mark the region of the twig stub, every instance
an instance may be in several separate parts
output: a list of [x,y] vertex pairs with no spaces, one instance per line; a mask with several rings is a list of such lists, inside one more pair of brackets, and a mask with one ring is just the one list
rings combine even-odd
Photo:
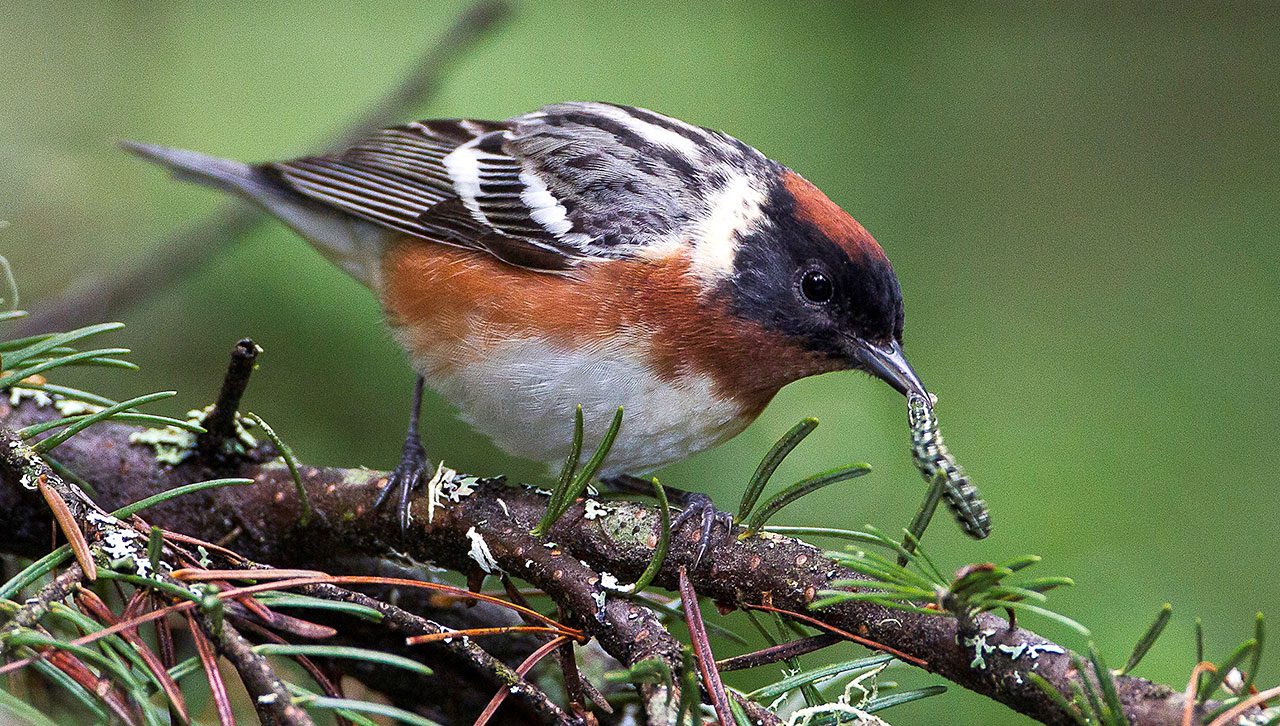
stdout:
[[240,402],[247,387],[261,349],[253,340],[246,338],[238,342],[231,352],[230,360],[217,399],[202,424],[206,431],[197,438],[197,451],[204,463],[219,467],[226,466],[235,455],[234,445],[237,437],[237,416]]

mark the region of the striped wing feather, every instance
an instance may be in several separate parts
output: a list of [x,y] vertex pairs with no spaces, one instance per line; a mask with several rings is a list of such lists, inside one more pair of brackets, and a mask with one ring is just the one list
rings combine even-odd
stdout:
[[735,175],[757,173],[770,163],[756,151],[730,137],[641,109],[597,103],[564,103],[503,122],[464,120],[423,121],[381,131],[339,153],[264,165],[294,190],[365,219],[428,240],[482,250],[514,264],[551,271],[568,269],[583,260],[631,257],[653,244],[686,239],[688,230],[709,212],[707,198]]
[[[462,120],[415,122],[406,126],[385,129],[337,154],[308,157],[265,165],[291,187],[308,196],[375,223],[430,241],[482,250],[519,266],[561,271],[574,263],[573,255],[555,244],[553,236],[513,215],[501,217],[500,202],[494,202],[495,219],[477,218],[460,199],[455,181],[444,159],[462,146],[489,138],[500,139],[506,127],[503,123]],[[519,183],[520,161],[507,156],[485,168],[485,183],[508,184]]]

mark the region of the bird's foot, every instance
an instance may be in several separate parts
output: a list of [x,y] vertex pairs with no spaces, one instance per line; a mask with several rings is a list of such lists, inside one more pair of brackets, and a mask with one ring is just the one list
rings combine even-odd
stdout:
[[[630,474],[616,474],[618,475],[604,476],[600,477],[599,481],[602,486],[615,493],[622,494],[644,496],[654,496],[654,490],[651,480]],[[681,490],[665,487],[666,491],[670,500],[683,504],[683,497],[689,494]]]
[[412,494],[422,481],[429,463],[425,448],[415,434],[406,439],[401,459],[389,477],[385,488],[380,492],[373,505],[374,509],[380,508],[393,492],[399,493],[397,511],[402,531],[408,528],[410,519],[409,512],[409,501]]
[[[725,535],[732,534],[734,522],[732,514],[717,509],[710,498],[704,494],[668,487],[664,488],[670,500],[683,509],[671,523],[671,533],[677,533],[685,524],[696,519],[699,523],[699,538],[693,566],[698,567],[711,547],[716,523],[722,523]],[[653,489],[650,480],[631,475],[624,474],[600,479],[602,484],[619,493],[643,495],[652,495]]]
[[711,546],[716,523],[722,523],[725,537],[732,533],[734,522],[732,514],[717,509],[708,495],[694,492],[686,492],[683,511],[672,521],[671,529],[673,533],[678,532],[687,523],[696,519],[700,522],[700,534],[694,559],[693,568],[698,568]]

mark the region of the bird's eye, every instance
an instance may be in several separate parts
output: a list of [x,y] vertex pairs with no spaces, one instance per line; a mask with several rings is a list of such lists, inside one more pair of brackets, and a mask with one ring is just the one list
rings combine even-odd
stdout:
[[810,270],[805,273],[801,281],[801,292],[808,301],[815,303],[826,303],[833,297],[834,290],[832,282],[826,274],[817,270]]

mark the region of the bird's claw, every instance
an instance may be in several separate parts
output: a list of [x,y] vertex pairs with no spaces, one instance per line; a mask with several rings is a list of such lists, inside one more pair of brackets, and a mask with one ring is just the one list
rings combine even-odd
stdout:
[[723,524],[726,535],[733,531],[733,515],[717,509],[710,498],[704,494],[690,492],[687,497],[684,508],[671,524],[671,532],[676,532],[696,517],[700,518],[700,536],[695,554],[693,566],[696,570],[711,547],[711,539],[717,523]]
[[428,465],[426,450],[415,435],[406,441],[400,461],[389,477],[386,485],[377,497],[373,505],[374,510],[380,508],[393,492],[399,492],[398,513],[401,530],[406,530],[409,525],[409,500],[413,492],[421,482]]
[[[717,522],[723,524],[726,535],[733,532],[734,521],[732,514],[717,509],[710,498],[704,494],[666,487],[668,498],[684,508],[671,522],[670,531],[673,535],[696,517],[700,519],[700,534],[693,567],[697,568],[711,548],[711,538]],[[650,480],[626,474],[603,477],[600,482],[614,491],[625,494],[652,495],[652,485]]]

